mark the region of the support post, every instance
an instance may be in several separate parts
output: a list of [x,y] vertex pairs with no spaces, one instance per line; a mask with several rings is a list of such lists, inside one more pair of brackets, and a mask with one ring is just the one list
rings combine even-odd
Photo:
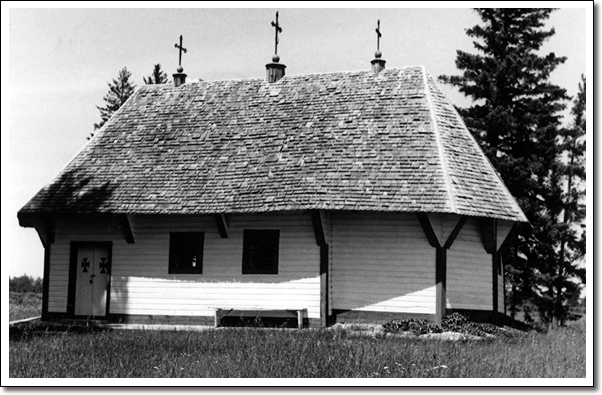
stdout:
[[420,224],[429,243],[433,247],[439,247],[440,245],[436,235],[433,229],[432,225],[429,220],[427,214],[423,213],[417,213],[417,217]]
[[492,218],[483,219],[481,223],[482,237],[483,245],[486,252],[491,255],[492,279],[492,311],[494,314],[498,312],[498,271],[499,257],[497,241],[497,220]]
[[126,242],[130,244],[135,243],[135,219],[133,215],[129,214],[123,214],[121,220],[121,224]]
[[42,307],[42,320],[46,320],[48,316],[49,289],[50,260],[51,252],[51,243],[45,243],[44,248],[44,265],[43,284]]
[[442,320],[446,313],[446,275],[447,253],[447,249],[443,247],[437,247],[436,250],[436,325],[441,326]]
[[321,212],[319,210],[315,210],[311,212],[312,223],[313,225],[316,242],[317,245],[320,246],[326,243],[324,231],[323,221]]
[[430,245],[436,249],[436,264],[435,268],[436,272],[436,304],[435,319],[436,325],[441,325],[443,317],[446,315],[447,307],[446,288],[447,266],[447,250],[450,248],[462,229],[468,218],[465,216],[461,216],[445,242],[441,241],[442,246],[437,237],[427,214],[423,213],[417,213],[417,217],[420,224]]
[[496,220],[491,218],[481,219],[481,236],[484,249],[487,253],[492,254],[496,249],[496,243],[497,241],[495,229],[496,229]]
[[323,244],[320,248],[320,316],[320,323],[321,327],[326,327],[328,324],[328,315],[329,307],[328,303],[329,291],[328,287],[329,281],[328,273],[329,255],[329,244]]
[[225,214],[217,214],[216,213],[215,218],[219,233],[221,238],[227,238],[229,237],[229,233],[227,220]]
[[55,227],[54,218],[50,216],[42,216],[33,223],[35,223],[34,227],[44,247],[49,246],[54,243],[55,239]]
[[329,246],[326,242],[326,236],[324,230],[324,213],[318,210],[311,211],[312,222],[316,241],[316,243],[320,248],[320,326],[325,328],[328,324],[328,317],[329,307],[328,303],[329,295],[329,279],[328,275],[329,269]]
[[498,276],[499,254],[497,250],[492,253],[492,283],[493,293],[492,298],[493,310],[494,314],[498,312]]

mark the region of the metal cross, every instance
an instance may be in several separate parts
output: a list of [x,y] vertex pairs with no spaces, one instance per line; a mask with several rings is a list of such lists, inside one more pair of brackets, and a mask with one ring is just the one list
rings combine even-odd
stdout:
[[380,38],[382,35],[380,31],[380,20],[378,20],[378,26],[376,30],[377,36],[377,50],[379,50],[379,42]]
[[175,48],[179,48],[179,66],[181,66],[181,64],[182,50],[185,54],[187,52],[186,48],[183,48],[182,44],[183,38],[181,34],[180,36],[180,42],[179,46],[176,42],[175,47]]
[[277,54],[277,47],[279,42],[278,37],[278,33],[280,32],[281,34],[282,30],[278,22],[278,12],[276,12],[276,22],[273,22],[272,20],[271,24],[274,28],[275,26],[275,54]]

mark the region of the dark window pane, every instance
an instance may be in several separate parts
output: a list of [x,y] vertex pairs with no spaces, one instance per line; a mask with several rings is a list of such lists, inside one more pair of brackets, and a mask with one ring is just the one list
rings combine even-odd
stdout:
[[279,230],[244,230],[243,253],[243,274],[278,274],[278,269],[279,235]]
[[202,261],[204,237],[204,232],[172,232],[170,235],[169,273],[202,273]]

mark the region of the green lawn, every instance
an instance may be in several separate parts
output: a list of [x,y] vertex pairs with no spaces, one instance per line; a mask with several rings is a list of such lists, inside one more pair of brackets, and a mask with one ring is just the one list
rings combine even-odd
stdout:
[[530,333],[514,338],[500,338],[490,341],[474,341],[454,342],[402,338],[390,336],[362,337],[345,330],[299,330],[232,328],[193,332],[116,330],[42,331],[11,329],[9,370],[11,377],[340,377],[569,377],[585,377],[585,322],[579,322],[546,334]]

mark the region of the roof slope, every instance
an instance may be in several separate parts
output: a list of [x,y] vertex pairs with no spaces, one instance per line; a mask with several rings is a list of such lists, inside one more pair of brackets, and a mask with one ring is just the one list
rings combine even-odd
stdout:
[[258,212],[316,209],[454,213],[526,221],[524,215],[432,77],[421,66],[385,70],[378,74],[368,71],[334,73],[286,77],[272,85],[261,79],[188,83],[176,88],[171,85],[142,85],[62,172],[21,209],[21,213],[129,213],[170,214]]

